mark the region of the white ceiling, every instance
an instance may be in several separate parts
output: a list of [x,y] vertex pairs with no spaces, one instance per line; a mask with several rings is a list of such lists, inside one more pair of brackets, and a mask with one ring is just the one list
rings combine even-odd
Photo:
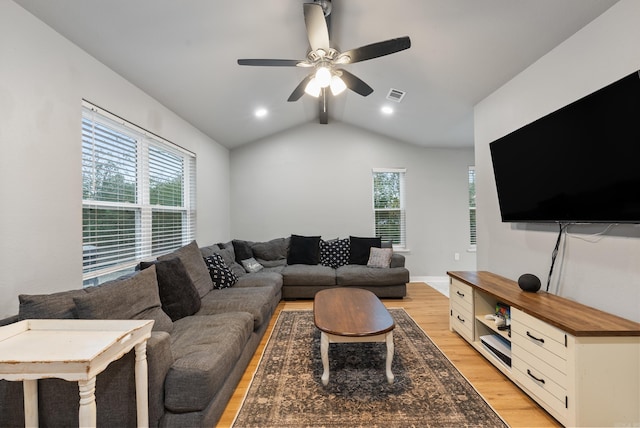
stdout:
[[[287,98],[309,70],[295,67],[250,67],[237,65],[237,58],[304,59],[309,48],[303,17],[303,0],[14,0],[19,4],[99,60],[224,146],[233,148],[305,123],[318,121],[318,101],[305,94],[298,102],[287,102]],[[366,98],[348,91],[330,100],[328,126],[339,121],[376,132],[398,140],[429,147],[473,147],[473,106],[613,5],[616,0],[334,0],[331,18],[331,45],[341,51],[401,36],[410,36],[413,45],[409,50],[343,67],[373,87],[374,92]],[[400,104],[385,100],[390,87],[407,92]],[[395,107],[394,115],[382,116],[379,109],[385,104]],[[258,106],[268,109],[268,116],[258,120],[253,113]]]

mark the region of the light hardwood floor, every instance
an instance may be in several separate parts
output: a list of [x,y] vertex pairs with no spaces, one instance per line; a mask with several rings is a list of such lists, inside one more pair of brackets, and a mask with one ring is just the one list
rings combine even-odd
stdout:
[[[557,427],[561,425],[525,394],[459,336],[449,330],[449,305],[448,298],[424,283],[418,282],[408,284],[408,295],[403,299],[386,299],[382,301],[388,308],[401,307],[406,310],[457,368],[474,386],[485,399],[511,427]],[[267,331],[245,373],[227,406],[217,426],[226,427],[231,425],[240,406],[250,383],[279,312],[284,309],[312,309],[312,300],[301,300],[299,301],[281,301],[277,308]]]

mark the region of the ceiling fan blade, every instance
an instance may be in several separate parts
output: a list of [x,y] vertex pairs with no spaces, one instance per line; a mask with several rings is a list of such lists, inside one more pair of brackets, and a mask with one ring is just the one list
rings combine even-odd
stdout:
[[303,61],[299,60],[277,59],[238,59],[237,61],[239,65],[258,66],[296,66]]
[[347,87],[351,90],[363,96],[367,96],[373,92],[373,88],[372,88],[367,84],[359,78],[354,75],[343,69],[338,70],[342,73],[341,77]]
[[[364,46],[344,52],[338,57],[337,62],[342,63],[353,63],[367,60],[391,54],[410,48],[411,42],[409,36],[396,38]],[[345,58],[347,55],[350,59],[339,60]]]
[[319,98],[319,124],[328,124],[328,105],[327,88],[322,88]]
[[310,74],[302,80],[294,90],[289,97],[287,101],[292,102],[299,100],[304,93],[305,93],[305,89],[310,80],[315,76],[311,74]]
[[310,45],[312,51],[316,51],[318,49],[322,49],[326,52],[329,52],[329,34],[327,25],[322,8],[319,4],[311,3],[304,3],[304,16]]

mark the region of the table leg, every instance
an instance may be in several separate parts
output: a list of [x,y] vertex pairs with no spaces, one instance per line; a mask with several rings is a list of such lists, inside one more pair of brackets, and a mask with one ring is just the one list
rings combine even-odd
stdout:
[[137,419],[138,427],[149,427],[148,414],[148,369],[146,353],[146,340],[135,346],[135,371],[136,393]]
[[23,380],[24,403],[25,423],[25,427],[29,428],[32,427],[38,427],[39,423],[38,412],[38,387],[37,380]]
[[321,342],[320,346],[321,350],[321,357],[323,365],[323,373],[321,378],[323,385],[327,386],[329,379],[329,362],[328,358],[329,338],[325,332],[321,332]]
[[393,332],[391,331],[386,334],[386,345],[387,349],[386,364],[386,374],[388,382],[392,384],[394,380],[394,376],[391,370],[392,363],[394,355],[394,351]]
[[79,415],[79,427],[96,427],[96,413],[95,390],[96,377],[93,377],[86,381],[78,381],[80,398]]

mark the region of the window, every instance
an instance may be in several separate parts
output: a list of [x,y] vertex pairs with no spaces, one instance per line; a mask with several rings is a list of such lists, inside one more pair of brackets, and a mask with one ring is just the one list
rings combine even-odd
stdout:
[[405,186],[405,179],[406,169],[373,169],[373,205],[375,221],[375,236],[381,237],[383,241],[391,241],[395,247],[405,248],[406,244],[405,204],[404,200]]
[[476,245],[476,203],[475,180],[475,166],[469,166],[468,171],[468,181],[469,209],[470,231],[470,244],[473,249]]
[[82,117],[82,162],[83,278],[86,285],[96,284],[132,268],[141,260],[169,252],[192,241],[195,236],[195,155],[173,144],[90,104],[85,102]]

